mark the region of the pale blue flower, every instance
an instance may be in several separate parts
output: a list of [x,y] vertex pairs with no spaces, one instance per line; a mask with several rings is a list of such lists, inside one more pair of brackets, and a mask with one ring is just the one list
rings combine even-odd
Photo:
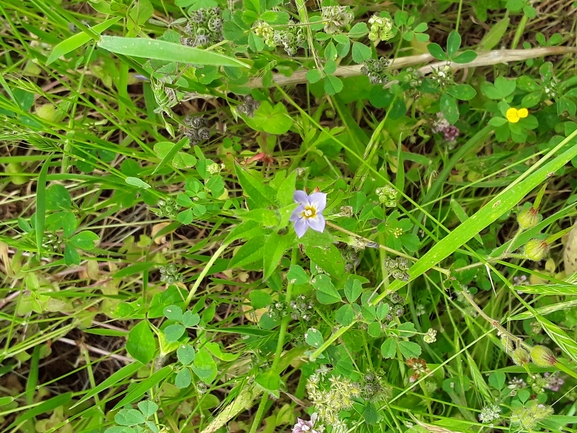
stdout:
[[295,223],[295,232],[299,238],[305,234],[309,227],[318,232],[323,232],[325,227],[325,220],[322,214],[326,206],[326,194],[324,193],[317,192],[307,195],[305,191],[299,190],[295,191],[293,200],[300,205],[293,211],[290,221]]

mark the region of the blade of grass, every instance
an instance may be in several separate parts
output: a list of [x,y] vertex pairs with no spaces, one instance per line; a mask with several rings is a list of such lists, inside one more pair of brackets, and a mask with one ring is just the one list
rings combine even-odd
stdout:
[[46,214],[46,189],[48,169],[51,161],[51,157],[50,155],[43,165],[38,179],[37,186],[36,208],[35,221],[36,238],[39,260],[42,253],[42,244],[44,233]]
[[[47,60],[45,65],[49,65],[61,57],[81,47],[93,39],[88,33],[78,33],[64,40],[54,47]],[[92,27],[92,30],[99,34],[106,30],[120,20],[122,17],[115,17]]]
[[206,50],[185,46],[167,41],[139,38],[133,38],[110,36],[102,36],[98,46],[113,53],[142,58],[169,61],[177,61],[183,63],[202,65],[218,66],[243,67],[249,68],[249,66],[237,59]]

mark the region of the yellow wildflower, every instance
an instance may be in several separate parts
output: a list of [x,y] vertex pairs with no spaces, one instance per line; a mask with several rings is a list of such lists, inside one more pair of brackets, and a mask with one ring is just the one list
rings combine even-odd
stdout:
[[519,109],[513,108],[509,108],[506,112],[506,117],[508,121],[512,123],[517,123],[521,118],[525,118],[529,115],[528,109],[524,108]]

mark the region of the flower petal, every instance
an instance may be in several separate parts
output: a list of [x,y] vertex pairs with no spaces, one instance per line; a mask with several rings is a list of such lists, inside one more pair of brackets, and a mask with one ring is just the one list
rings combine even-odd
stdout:
[[529,113],[527,108],[522,108],[517,111],[518,118],[525,118],[527,117]]
[[308,225],[314,230],[319,232],[323,232],[325,228],[325,220],[322,214],[318,213],[314,218],[309,218],[307,221]]
[[301,218],[301,215],[304,210],[304,206],[303,205],[299,205],[293,212],[290,217],[289,220],[289,221],[294,222]]
[[309,204],[309,198],[305,191],[300,190],[296,190],[293,197],[293,200],[297,203],[305,206]]
[[510,107],[506,112],[506,117],[508,121],[512,123],[516,123],[519,121],[518,110],[514,108]]
[[308,229],[309,225],[305,219],[303,218],[299,218],[301,219],[296,220],[294,225],[295,231],[298,237],[301,238],[305,234]]
[[311,194],[309,197],[310,203],[315,207],[316,211],[320,213],[321,212],[326,208],[326,198],[327,194],[325,193],[318,192]]

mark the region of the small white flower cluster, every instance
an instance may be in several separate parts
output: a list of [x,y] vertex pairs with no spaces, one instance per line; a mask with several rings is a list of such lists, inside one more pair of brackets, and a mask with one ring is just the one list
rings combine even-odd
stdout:
[[436,340],[437,331],[435,329],[431,328],[430,327],[424,336],[423,339],[425,343],[430,344],[434,343]]
[[479,415],[479,421],[483,423],[492,423],[500,418],[501,409],[497,404],[493,404],[484,407]]
[[[331,371],[324,365],[308,378],[306,385],[307,392],[310,400],[318,413],[321,420],[326,424],[330,424],[333,428],[333,432],[338,431],[347,431],[346,425],[339,418],[339,412],[352,408],[354,398],[358,398],[361,394],[362,389],[359,383],[350,381],[349,379],[339,376],[329,376],[328,372]],[[341,426],[344,430],[340,430]]]

